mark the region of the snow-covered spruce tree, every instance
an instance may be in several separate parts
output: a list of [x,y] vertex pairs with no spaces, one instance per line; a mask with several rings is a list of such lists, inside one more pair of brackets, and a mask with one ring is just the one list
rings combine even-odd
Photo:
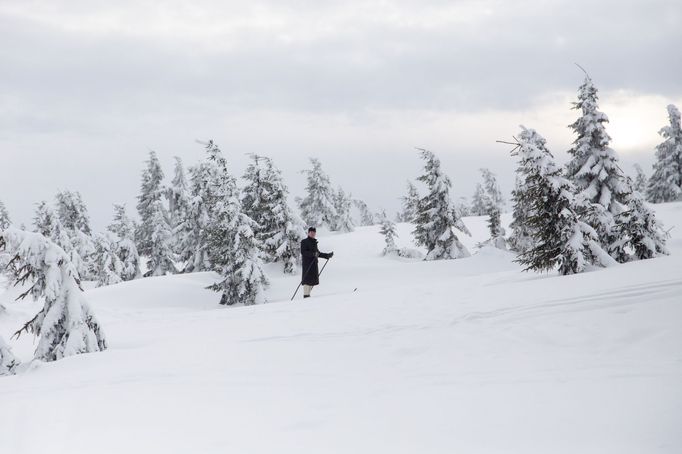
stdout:
[[656,147],[656,161],[653,166],[653,173],[649,180],[647,190],[647,200],[653,203],[659,203],[677,200],[682,196],[682,130],[680,112],[673,104],[667,106],[670,124],[662,128],[658,133],[663,137],[664,141]]
[[416,187],[411,181],[407,181],[407,192],[405,196],[401,197],[402,205],[402,209],[400,217],[402,222],[406,222],[410,223],[414,222],[417,216],[418,210],[418,206],[420,198],[418,191]]
[[[654,213],[647,205],[642,194],[637,191],[633,191],[628,196],[627,203],[628,209],[617,217],[616,230],[616,235],[620,240],[617,250],[621,257],[616,257],[617,261],[638,260],[647,259],[662,255],[667,255],[666,241],[668,234],[664,232],[661,224],[657,221]],[[631,250],[633,255],[628,254]]]
[[62,224],[59,218],[55,218],[49,238],[58,246],[64,250],[69,257],[72,264],[78,269],[78,266],[82,266],[82,260],[77,251],[75,251],[70,237],[67,231]]
[[331,227],[333,231],[350,232],[354,230],[354,225],[351,216],[352,199],[350,194],[346,194],[340,186],[333,195],[334,209],[336,214]]
[[263,259],[267,262],[273,262],[282,263],[284,272],[288,274],[294,273],[296,267],[300,261],[300,240],[305,228],[301,220],[294,215],[288,204],[288,190],[285,184],[280,170],[276,168],[270,158],[252,155],[252,161],[247,168],[244,177],[247,183],[243,190],[242,203],[242,211],[256,223],[255,231],[257,242],[263,254]]
[[137,209],[140,219],[136,236],[138,248],[138,252],[142,255],[149,256],[152,252],[152,235],[157,227],[154,224],[154,218],[158,216],[157,211],[154,207],[158,205],[155,203],[161,200],[164,192],[162,185],[164,174],[157,156],[154,151],[150,151],[146,166],[142,173],[140,193],[138,197]]
[[527,175],[525,175],[526,168],[522,166],[518,167],[515,188],[512,192],[512,203],[513,207],[512,216],[512,221],[510,225],[511,234],[507,241],[511,249],[518,253],[523,253],[530,249],[534,244],[534,236],[528,221],[531,211],[532,200],[525,184],[525,179]]
[[384,237],[385,242],[385,246],[383,250],[383,255],[389,255],[398,253],[398,249],[395,242],[395,238],[398,236],[395,223],[389,219],[385,212],[383,212],[381,218],[381,225],[380,232]]
[[525,176],[525,194],[530,205],[530,209],[526,222],[535,239],[533,247],[520,254],[518,260],[527,270],[546,271],[554,269],[558,266],[559,273],[563,275],[582,272],[588,264],[606,266],[616,262],[600,246],[597,235],[593,228],[579,219],[577,212],[579,204],[574,194],[575,189],[571,182],[563,176],[562,169],[555,164],[553,157],[545,145],[545,139],[531,129],[522,128],[519,138],[519,145],[512,154],[519,157],[519,173]]
[[208,235],[209,225],[212,219],[212,213],[219,200],[219,195],[215,193],[213,182],[219,180],[222,170],[222,163],[224,159],[220,150],[214,142],[211,140],[205,143],[206,159],[189,169],[190,177],[188,208],[185,219],[175,228],[174,235],[178,238],[179,250],[179,260],[184,263],[183,273],[207,271],[212,269],[208,249]]
[[108,231],[115,235],[114,246],[114,250],[122,266],[120,276],[123,281],[129,281],[141,277],[140,263],[140,259],[135,242],[135,227],[133,223],[127,215],[125,205],[114,204],[114,217],[112,222],[107,228]]
[[87,235],[92,235],[90,224],[89,215],[80,193],[76,191],[62,191],[56,194],[57,213],[61,223],[68,230],[77,230]]
[[647,191],[648,179],[642,168],[639,164],[634,164],[633,167],[635,171],[635,177],[631,185],[633,189],[639,192],[644,195]]
[[0,376],[13,375],[17,366],[19,365],[19,362],[13,354],[10,348],[5,342],[0,335]]
[[496,175],[486,168],[481,168],[480,170],[483,180],[483,188],[486,195],[485,200],[488,204],[485,214],[489,215],[496,210],[500,213],[504,207],[504,199],[496,179]]
[[476,216],[480,216],[487,215],[491,203],[488,199],[488,195],[485,190],[481,183],[477,183],[475,191],[472,197],[472,201],[470,207],[470,211],[471,215]]
[[95,252],[94,257],[96,282],[98,287],[116,284],[122,282],[123,265],[120,259],[116,253],[116,244],[114,240],[106,234],[99,234],[95,236]]
[[471,214],[471,210],[468,201],[467,197],[459,197],[455,204],[459,217],[463,217],[470,216]]
[[150,214],[149,221],[152,227],[150,239],[147,266],[148,271],[144,275],[145,277],[154,276],[161,276],[169,274],[173,274],[177,272],[174,261],[175,255],[173,251],[173,241],[172,230],[168,221],[168,214],[161,200],[156,200],[147,208]]
[[[87,209],[79,192],[61,191],[56,196],[56,210],[60,225],[52,228],[60,231],[53,235],[53,239],[69,254],[71,262],[76,268],[81,279],[88,280],[94,278],[94,268],[93,255],[95,248]],[[65,236],[69,239],[70,245],[66,245]]]
[[179,254],[181,251],[181,237],[179,233],[181,230],[180,226],[188,216],[189,204],[189,191],[184,168],[181,158],[176,156],[175,161],[174,175],[170,185],[166,191],[166,196],[168,200],[169,212],[169,222],[174,234],[174,251]]
[[250,154],[251,161],[247,167],[242,178],[245,182],[242,192],[241,200],[243,212],[258,224],[256,235],[262,229],[267,229],[271,226],[266,226],[269,220],[269,215],[268,210],[272,208],[274,198],[272,184],[265,170],[266,162],[268,158],[254,154]]
[[374,215],[369,209],[366,203],[359,199],[353,199],[352,202],[353,206],[358,210],[359,218],[358,216],[357,222],[353,221],[355,225],[365,226],[369,226],[374,225],[375,222]]
[[334,205],[334,192],[331,186],[329,177],[322,169],[320,161],[314,157],[309,159],[313,168],[301,171],[306,175],[307,182],[305,190],[306,194],[304,198],[300,199],[299,206],[301,213],[301,217],[308,225],[317,227],[324,226],[332,228],[337,215]]
[[29,295],[36,299],[44,299],[44,307],[36,316],[25,324],[15,335],[30,332],[40,337],[35,353],[35,358],[42,361],[53,361],[76,354],[100,351],[106,348],[105,336],[97,319],[87,303],[81,288],[77,270],[71,263],[68,255],[59,247],[41,234],[10,228],[0,234],[0,249],[8,253],[12,258],[9,266],[12,273],[11,283],[17,285],[30,284],[29,289],[21,295],[20,299]]
[[488,225],[490,236],[489,244],[499,249],[507,250],[507,246],[505,238],[505,231],[501,224],[500,213],[497,207],[493,207],[491,212],[489,214]]
[[623,173],[619,166],[616,153],[608,146],[611,139],[604,128],[609,118],[598,109],[597,89],[588,75],[578,90],[578,100],[572,107],[580,112],[580,116],[570,127],[578,135],[568,153],[572,156],[566,167],[568,179],[572,182],[580,196],[590,203],[580,212],[581,218],[595,229],[602,247],[610,252],[618,240],[613,233],[615,217],[626,209],[626,198],[630,190]]
[[33,220],[34,231],[39,233],[48,238],[52,238],[52,234],[56,221],[56,215],[53,209],[48,205],[46,201],[41,201],[36,206],[35,214]]
[[11,220],[8,212],[3,202],[0,199],[0,230],[3,230],[8,228],[11,224]]
[[267,284],[267,280],[261,266],[254,229],[258,226],[253,220],[243,213],[235,179],[227,170],[226,162],[216,146],[212,158],[217,170],[209,184],[217,201],[212,212],[212,217],[208,229],[208,240],[207,247],[213,269],[221,274],[221,280],[208,288],[222,293],[220,304],[229,305],[240,303],[248,305],[264,302],[264,289]]
[[417,179],[426,185],[428,194],[419,200],[414,233],[417,244],[426,247],[427,253],[425,260],[455,259],[471,255],[466,248],[459,240],[453,230],[456,228],[470,236],[469,231],[458,216],[450,198],[451,183],[449,178],[441,171],[439,159],[431,152],[427,150],[420,150],[421,156],[425,162],[424,173]]

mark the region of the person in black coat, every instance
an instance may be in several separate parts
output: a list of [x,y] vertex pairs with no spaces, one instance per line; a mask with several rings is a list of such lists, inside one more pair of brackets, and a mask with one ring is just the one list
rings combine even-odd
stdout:
[[323,253],[319,251],[317,244],[315,227],[308,228],[308,236],[301,241],[302,269],[302,281],[304,292],[304,298],[310,297],[312,287],[319,284],[318,258],[330,259],[334,253]]

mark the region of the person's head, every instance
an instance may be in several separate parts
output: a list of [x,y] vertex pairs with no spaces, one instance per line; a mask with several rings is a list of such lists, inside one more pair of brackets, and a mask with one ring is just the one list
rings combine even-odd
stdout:
[[315,227],[310,226],[308,230],[308,237],[313,238],[317,237],[316,236],[316,231]]

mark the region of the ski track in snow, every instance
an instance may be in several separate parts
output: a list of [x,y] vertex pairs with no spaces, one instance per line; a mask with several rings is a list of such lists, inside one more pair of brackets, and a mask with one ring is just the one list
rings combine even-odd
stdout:
[[[508,252],[485,248],[468,259],[434,262],[381,257],[382,240],[377,227],[360,228],[351,234],[319,234],[322,251],[336,251],[311,299],[289,300],[300,276],[281,276],[275,266],[266,266],[272,282],[268,293],[269,305],[219,308],[217,294],[205,289],[216,277],[211,273],[149,278],[85,292],[104,327],[110,346],[107,352],[71,357],[55,363],[26,363],[20,375],[0,378],[0,453],[271,453],[572,453],[681,453],[682,443],[682,229],[672,229],[671,256],[570,276],[523,273]],[[26,336],[9,341],[10,335],[39,309],[37,303],[12,301],[19,289],[10,289],[0,296],[8,311],[0,314],[0,332],[21,359],[30,359],[36,341]],[[469,249],[486,237],[485,217],[464,219],[473,236],[458,235]],[[682,225],[682,203],[656,206],[667,228]],[[410,225],[399,224],[398,247],[410,247]]]

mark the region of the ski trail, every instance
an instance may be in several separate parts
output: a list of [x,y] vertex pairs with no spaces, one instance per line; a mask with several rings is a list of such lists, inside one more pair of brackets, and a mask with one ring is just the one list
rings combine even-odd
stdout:
[[[643,299],[648,298],[652,300],[658,300],[682,296],[682,279],[675,279],[631,286],[604,292],[575,297],[548,300],[531,304],[485,311],[470,312],[453,320],[450,324],[455,324],[465,321],[471,321],[501,317],[512,319],[546,316],[562,313],[567,313],[637,304],[643,304]],[[564,310],[552,310],[558,308],[564,308]]]

